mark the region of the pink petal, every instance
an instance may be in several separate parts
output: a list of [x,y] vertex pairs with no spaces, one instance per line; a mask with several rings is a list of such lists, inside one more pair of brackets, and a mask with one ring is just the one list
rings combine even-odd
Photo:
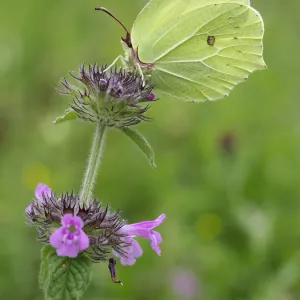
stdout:
[[65,214],[62,219],[61,222],[61,224],[65,226],[70,224],[73,220],[73,218],[74,218],[72,214],[68,213],[70,214]]
[[58,248],[62,246],[63,244],[62,240],[63,238],[63,229],[65,228],[61,227],[59,228],[52,233],[49,240],[50,244],[55,248]]
[[51,197],[52,191],[47,185],[43,184],[38,184],[38,186],[36,188],[35,192],[35,196],[38,200],[43,201],[43,194],[44,196],[45,197]]
[[84,250],[88,248],[89,246],[89,239],[87,235],[81,230],[80,229],[79,245],[79,250],[83,251]]
[[158,226],[165,220],[166,216],[165,214],[161,214],[156,220],[152,221],[147,221],[134,224],[132,225],[137,225],[135,226],[141,228],[146,229],[152,229]]
[[75,226],[80,228],[81,229],[82,229],[84,225],[83,221],[80,217],[76,216],[73,217],[73,222]]
[[145,238],[149,238],[149,230],[154,228],[158,226],[163,222],[166,217],[166,215],[165,214],[161,214],[156,220],[152,221],[148,221],[125,225],[120,229],[120,232],[130,236],[140,236]]
[[162,242],[162,238],[159,232],[155,231],[152,231],[152,238],[155,238],[158,245],[159,244]]
[[161,250],[158,245],[158,244],[162,242],[162,240],[161,236],[158,232],[154,231],[153,232],[153,233],[151,237],[151,246],[154,251],[160,256],[161,254]]
[[136,260],[136,258],[132,258],[132,257],[127,258],[121,257],[120,261],[123,266],[127,265],[131,265],[135,264]]
[[[115,256],[120,258],[120,261],[122,265],[132,265],[136,262],[136,258],[140,257],[143,253],[143,251],[139,243],[133,239],[131,239],[131,245],[127,247],[124,248],[124,251],[126,251],[126,256],[128,257],[122,257],[118,252],[114,251],[113,252],[113,253]],[[129,242],[128,238],[125,242]]]
[[132,248],[131,255],[135,257],[136,258],[140,257],[143,253],[143,251],[140,245],[137,241],[133,239],[131,246]]
[[57,249],[56,251],[58,256],[60,256],[73,257],[73,258],[78,256],[79,251],[79,247],[75,245],[75,243],[70,244],[72,245],[63,244],[63,246],[62,247]]
[[143,252],[141,247],[139,243],[133,239],[131,245],[132,246],[129,246],[127,250],[125,247],[127,256],[126,258],[122,257],[121,260],[120,259],[122,265],[132,265],[136,262],[136,258],[140,257],[141,256]]

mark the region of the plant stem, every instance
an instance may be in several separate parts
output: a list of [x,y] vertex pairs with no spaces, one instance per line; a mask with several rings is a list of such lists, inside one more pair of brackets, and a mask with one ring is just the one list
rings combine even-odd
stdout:
[[96,179],[101,160],[102,153],[104,142],[105,126],[99,123],[97,125],[91,150],[83,180],[80,193],[80,203],[86,203],[92,198],[93,192],[94,183]]

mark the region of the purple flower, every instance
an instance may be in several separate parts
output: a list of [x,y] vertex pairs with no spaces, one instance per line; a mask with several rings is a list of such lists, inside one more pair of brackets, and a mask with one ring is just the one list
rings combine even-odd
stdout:
[[161,224],[164,220],[166,216],[165,214],[161,214],[156,220],[152,221],[148,221],[126,225],[120,228],[119,233],[125,235],[124,241],[128,246],[124,248],[124,250],[126,257],[114,251],[113,252],[115,256],[120,257],[121,263],[123,265],[132,265],[136,262],[136,258],[140,257],[143,252],[141,247],[138,242],[133,238],[138,237],[142,237],[150,240],[152,249],[159,255],[162,253],[158,245],[162,242],[162,238],[160,234],[152,229]]
[[[44,203],[44,198],[46,199],[50,197],[51,197],[52,191],[47,185],[43,184],[40,183],[36,188],[35,193],[36,200],[33,200],[41,204]],[[30,212],[32,209],[32,202],[26,209],[26,213],[30,213]]]
[[53,247],[57,249],[56,251],[58,256],[77,257],[79,251],[83,251],[89,247],[89,239],[82,229],[84,224],[81,218],[77,216],[74,217],[72,214],[65,214],[63,217],[61,223],[63,225],[50,235],[50,243]]

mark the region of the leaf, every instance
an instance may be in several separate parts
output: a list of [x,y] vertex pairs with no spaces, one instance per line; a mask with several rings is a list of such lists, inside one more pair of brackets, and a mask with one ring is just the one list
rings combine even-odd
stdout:
[[44,289],[45,300],[77,300],[81,298],[87,287],[90,280],[91,262],[86,256],[82,255],[75,258],[63,257],[58,257],[54,248],[48,245],[43,248],[42,253],[42,261],[40,275],[40,286]]
[[75,119],[77,118],[77,114],[74,110],[69,108],[69,109],[66,110],[63,115],[56,118],[53,122],[55,124],[61,123],[65,121]]
[[137,131],[127,127],[120,128],[137,146],[145,155],[152,166],[153,168],[157,168],[156,167],[154,160],[154,152],[151,146],[144,136]]
[[45,245],[42,250],[41,253],[41,265],[39,277],[39,285],[42,290],[44,290],[47,286],[49,282],[49,275],[48,260],[48,256],[51,251],[55,251],[55,249],[49,245]]

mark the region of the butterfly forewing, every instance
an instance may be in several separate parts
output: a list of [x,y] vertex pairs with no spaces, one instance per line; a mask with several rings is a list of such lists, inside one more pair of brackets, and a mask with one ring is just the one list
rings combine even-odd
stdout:
[[[265,67],[262,55],[263,22],[258,12],[253,9],[242,1],[198,1],[194,0],[169,2],[152,0],[140,14],[133,29],[133,47],[138,47],[140,61],[154,64],[152,76],[156,88],[162,92],[173,97],[189,101],[197,101],[216,100],[228,95],[235,85],[246,79],[251,72]],[[159,20],[160,26],[152,29],[149,35],[146,34],[139,40],[135,34],[135,26],[139,24],[139,19],[144,22],[143,12],[148,15],[157,4],[159,8],[162,3],[166,4],[165,11],[174,11],[172,18],[168,15],[163,19],[164,13],[160,12],[153,18]]]
[[193,11],[200,8],[217,4],[228,3],[235,3],[248,6],[249,2],[248,0],[150,0],[143,9],[138,16],[133,26],[131,33],[131,37],[134,47],[140,46],[144,48],[148,44],[153,45],[154,41],[162,34],[158,33],[160,28],[175,20],[176,18],[181,16],[186,13]]

